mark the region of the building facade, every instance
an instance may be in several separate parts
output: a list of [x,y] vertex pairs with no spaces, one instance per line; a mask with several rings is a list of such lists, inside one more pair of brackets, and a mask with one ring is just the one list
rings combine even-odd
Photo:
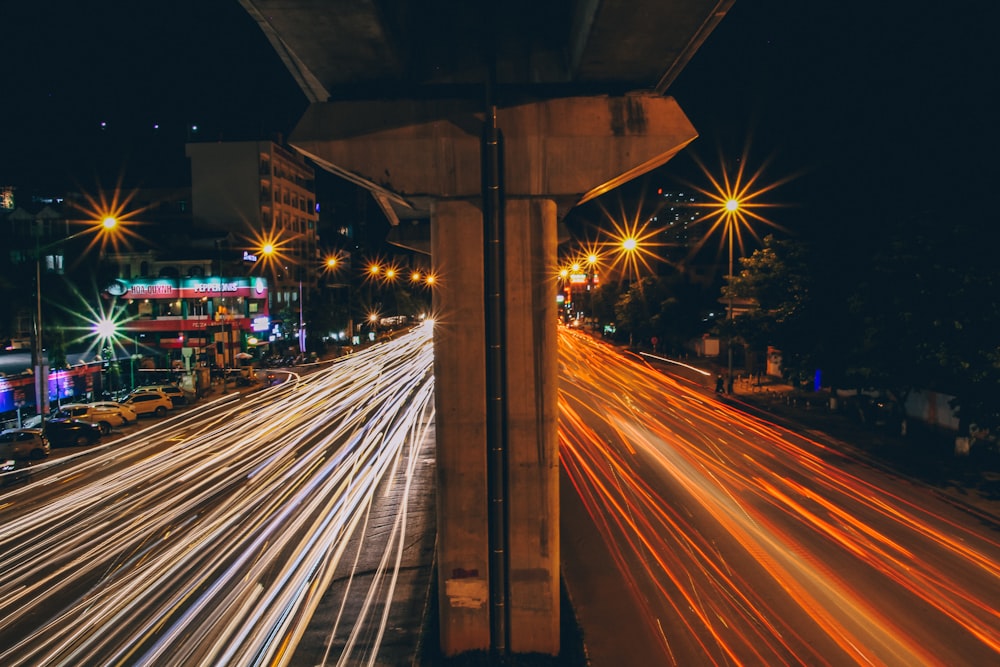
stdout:
[[245,141],[241,142],[192,143],[186,144],[186,154],[191,161],[193,214],[196,224],[221,229],[231,234],[253,254],[263,253],[265,244],[270,243],[274,249],[272,256],[259,258],[266,264],[272,310],[300,311],[300,294],[315,285],[321,261],[319,255],[317,225],[319,218],[316,200],[315,171],[301,155],[272,141]]

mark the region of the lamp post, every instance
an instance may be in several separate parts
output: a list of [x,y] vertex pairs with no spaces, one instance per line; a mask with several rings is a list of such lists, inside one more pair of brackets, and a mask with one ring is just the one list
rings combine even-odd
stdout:
[[373,289],[373,285],[378,279],[382,271],[382,267],[377,263],[373,262],[368,265],[366,272],[367,272],[366,281],[368,284],[368,308],[373,308],[374,306],[375,293]]
[[229,306],[223,306],[216,311],[220,324],[221,331],[224,335],[224,347],[222,357],[223,368],[222,377],[222,393],[227,394],[228,376],[230,371],[235,365],[235,354],[234,350],[235,340],[235,335],[234,328],[235,324],[234,315],[231,311]]
[[729,322],[727,347],[728,359],[727,392],[732,393],[731,389],[733,385],[733,322],[734,318],[733,305],[733,245],[734,227],[739,213],[739,201],[734,198],[729,198],[724,202],[725,212],[725,231],[728,237],[728,318]]
[[716,178],[695,156],[695,162],[711,184],[710,188],[692,187],[705,197],[705,201],[692,204],[693,208],[709,209],[707,215],[698,217],[696,222],[707,222],[710,226],[705,236],[696,246],[696,252],[709,236],[721,227],[721,232],[727,235],[729,259],[728,270],[729,295],[727,299],[729,332],[728,366],[731,383],[733,371],[732,342],[733,337],[734,303],[733,285],[734,273],[734,243],[739,242],[741,253],[744,249],[742,232],[746,232],[759,242],[760,238],[753,228],[752,220],[782,231],[781,226],[768,219],[759,211],[779,205],[760,201],[762,196],[793,178],[787,177],[768,184],[760,184],[764,168],[751,172],[747,170],[748,156],[745,151],[743,156],[729,166],[722,162],[722,175]]
[[131,363],[130,366],[130,384],[132,389],[136,388],[135,377],[135,367],[138,362],[142,357],[136,352],[131,355],[130,359]]
[[97,227],[90,227],[48,244],[44,246],[40,245],[41,235],[41,229],[36,230],[35,241],[35,261],[36,265],[35,284],[36,308],[34,326],[34,339],[32,347],[32,366],[35,382],[35,404],[37,413],[43,417],[48,411],[49,402],[48,381],[48,360],[44,345],[42,314],[42,296],[41,273],[42,253],[60,246],[93,231],[99,234],[111,233],[118,228],[118,220],[112,216],[105,216]]
[[37,413],[43,417],[48,411],[48,367],[46,355],[43,349],[42,326],[41,272],[41,257],[38,245],[38,237],[36,236],[36,314],[34,325],[34,339],[32,347],[32,366],[35,382],[35,404]]
[[304,318],[303,285],[301,278],[298,282],[298,303],[299,327],[298,331],[299,347],[299,352],[304,355],[306,351],[306,334]]
[[596,282],[596,272],[599,258],[596,253],[591,252],[586,256],[587,272],[587,289],[588,293],[587,316],[588,324],[591,331],[594,329],[593,322],[594,318],[593,309],[593,293]]
[[[283,287],[291,283],[291,275],[289,266],[285,264],[289,259],[282,249],[285,242],[280,241],[276,236],[262,239],[259,247],[260,263],[271,269],[276,286]],[[303,284],[306,267],[297,264],[296,271],[298,286],[298,315],[299,325],[297,339],[300,354],[306,351],[306,323],[304,319],[304,288]],[[288,337],[288,327],[283,327],[283,339]],[[287,305],[291,303],[290,298],[283,301]],[[279,295],[285,292],[279,289]],[[285,293],[289,298],[291,293]],[[311,268],[308,275],[312,275]]]
[[[339,252],[330,256],[324,261],[324,269],[328,276],[327,288],[334,290],[343,288],[347,288],[346,310],[346,328],[348,341],[353,342],[353,322],[351,310],[351,286],[350,282],[346,283],[336,282],[329,282],[330,277],[335,277],[342,267],[343,261]],[[334,305],[338,304],[336,292],[332,292]],[[338,310],[333,308],[334,312]]]
[[[620,251],[625,258],[625,263],[627,268],[626,279],[626,283],[631,290],[631,278],[633,271],[637,271],[637,261],[635,258],[639,248],[638,240],[633,236],[629,235],[621,241],[621,249]],[[629,349],[634,348],[634,327],[631,323],[629,326]]]

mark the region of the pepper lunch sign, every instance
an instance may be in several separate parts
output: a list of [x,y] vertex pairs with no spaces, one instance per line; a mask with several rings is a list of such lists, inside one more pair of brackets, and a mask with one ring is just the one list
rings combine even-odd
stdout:
[[134,280],[115,279],[106,288],[106,292],[113,296],[132,299],[171,299],[196,298],[215,296],[257,298],[265,298],[267,288],[265,279],[261,277],[248,278],[216,279],[208,278],[160,279]]

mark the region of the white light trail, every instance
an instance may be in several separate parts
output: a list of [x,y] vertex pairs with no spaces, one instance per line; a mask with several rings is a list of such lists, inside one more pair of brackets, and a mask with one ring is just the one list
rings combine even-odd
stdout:
[[[184,436],[167,446],[161,422],[50,472],[44,479],[4,491],[5,520],[0,525],[0,665],[152,664],[289,665],[289,660],[337,567],[349,553],[347,543],[361,530],[378,488],[399,468],[409,475],[433,416],[432,325],[424,323],[405,336],[340,359],[329,368],[234,400],[236,395],[175,419],[170,430]],[[389,542],[361,614],[373,615],[377,595],[390,596],[400,557],[406,501],[394,519]],[[40,506],[31,502],[42,486],[65,491]],[[380,639],[386,620],[374,618]]]

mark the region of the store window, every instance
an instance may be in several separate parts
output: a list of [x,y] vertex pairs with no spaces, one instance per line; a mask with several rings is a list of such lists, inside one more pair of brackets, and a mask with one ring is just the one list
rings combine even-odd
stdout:
[[207,301],[203,299],[193,299],[188,301],[188,317],[201,317],[208,316]]

